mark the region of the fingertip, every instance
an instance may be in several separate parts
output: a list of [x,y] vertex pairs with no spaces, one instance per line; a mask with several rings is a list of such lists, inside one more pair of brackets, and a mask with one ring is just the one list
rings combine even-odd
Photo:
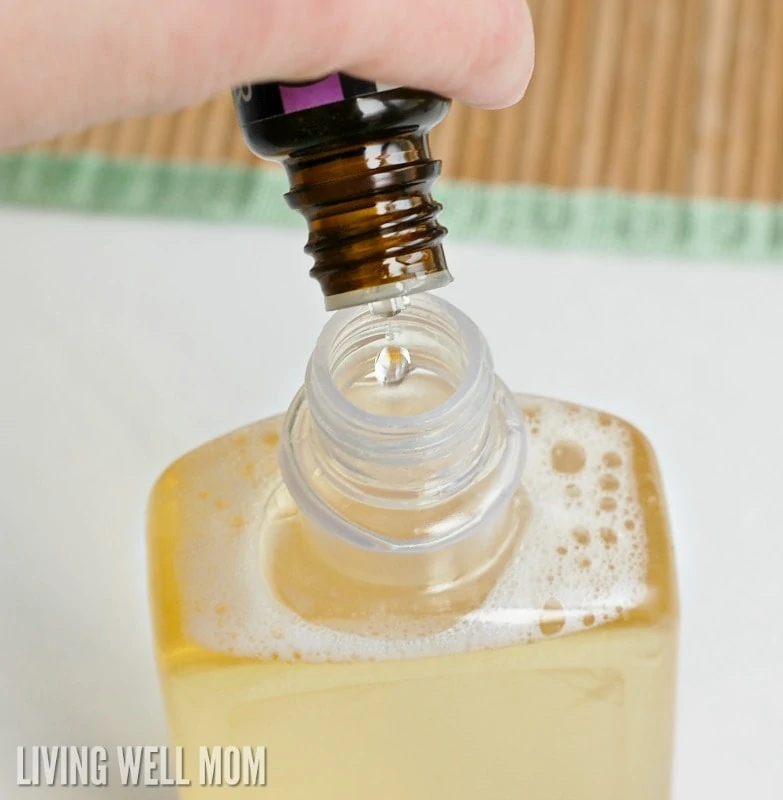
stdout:
[[475,62],[471,67],[469,78],[463,91],[456,94],[458,99],[475,107],[491,110],[497,110],[513,105],[523,98],[531,81],[535,63],[535,38],[532,17],[526,0],[497,0],[497,12],[492,18],[492,24],[479,49]]

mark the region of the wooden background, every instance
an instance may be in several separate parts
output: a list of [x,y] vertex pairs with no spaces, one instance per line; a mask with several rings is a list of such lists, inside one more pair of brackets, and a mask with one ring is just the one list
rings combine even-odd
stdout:
[[[783,201],[783,0],[530,0],[537,31],[537,68],[530,92],[519,106],[499,112],[471,110],[457,104],[433,136],[433,148],[447,176],[470,180],[540,184],[569,188],[609,187],[625,191],[768,201]],[[107,125],[33,148],[68,153],[91,150],[115,156],[264,165],[247,152],[235,123],[230,95],[226,94],[204,105],[174,114]]]

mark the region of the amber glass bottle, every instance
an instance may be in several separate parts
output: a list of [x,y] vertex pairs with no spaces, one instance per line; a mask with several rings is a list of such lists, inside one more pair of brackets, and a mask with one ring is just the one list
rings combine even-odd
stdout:
[[310,230],[306,251],[315,259],[311,274],[321,286],[329,310],[381,301],[393,302],[407,295],[442,286],[451,281],[441,244],[446,231],[436,220],[442,207],[431,198],[430,189],[440,173],[440,163],[430,156],[428,132],[445,117],[451,101],[428,92],[376,84],[336,73],[319,81],[305,84],[262,84],[241,86],[233,91],[238,117],[247,144],[257,156],[282,162],[287,172],[291,188],[287,196],[288,204],[306,218]]

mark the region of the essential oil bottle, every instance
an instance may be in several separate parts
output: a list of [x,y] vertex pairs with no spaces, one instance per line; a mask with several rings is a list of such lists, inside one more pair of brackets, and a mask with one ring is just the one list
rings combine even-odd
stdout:
[[442,287],[451,281],[441,243],[447,231],[436,221],[441,208],[429,193],[440,172],[440,163],[431,157],[428,140],[429,131],[446,116],[451,101],[428,92],[380,85],[337,73],[310,84],[266,84],[242,86],[233,91],[238,118],[247,144],[257,156],[283,162],[292,188],[286,197],[290,206],[306,217],[310,232],[306,250],[315,259],[311,274],[319,283],[329,310],[379,301],[378,309],[395,310],[395,301],[414,293]]
[[[337,307],[311,353],[302,388],[284,416],[260,421],[205,445],[178,460],[158,481],[150,505],[149,555],[156,644],[173,745],[183,746],[192,784],[180,790],[183,798],[251,793],[279,800],[436,800],[538,798],[552,800],[665,800],[669,795],[678,617],[674,561],[661,483],[651,446],[637,429],[612,415],[562,401],[512,393],[495,374],[489,344],[466,314],[428,292],[397,291],[412,278],[364,283],[357,265],[379,261],[347,261],[345,282],[320,272],[328,304]],[[266,786],[201,786],[197,769],[202,746],[266,747]],[[267,154],[272,133],[246,125],[246,136]],[[383,317],[372,303],[396,299],[393,317]],[[423,274],[438,285],[445,269]]]

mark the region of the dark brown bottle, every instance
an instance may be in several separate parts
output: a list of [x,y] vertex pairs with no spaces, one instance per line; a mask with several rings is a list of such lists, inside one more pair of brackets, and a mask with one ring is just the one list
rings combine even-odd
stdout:
[[310,232],[306,249],[315,262],[310,274],[320,283],[328,310],[374,302],[395,300],[409,294],[442,286],[451,281],[441,243],[447,231],[436,220],[442,207],[430,196],[431,186],[440,174],[440,162],[430,158],[428,132],[445,117],[451,101],[431,93],[405,88],[389,87],[334,73],[321,80],[304,84],[261,84],[240,86],[233,91],[237,113],[247,145],[257,156],[281,162],[286,169],[291,189],[286,196],[289,205],[306,217]]

